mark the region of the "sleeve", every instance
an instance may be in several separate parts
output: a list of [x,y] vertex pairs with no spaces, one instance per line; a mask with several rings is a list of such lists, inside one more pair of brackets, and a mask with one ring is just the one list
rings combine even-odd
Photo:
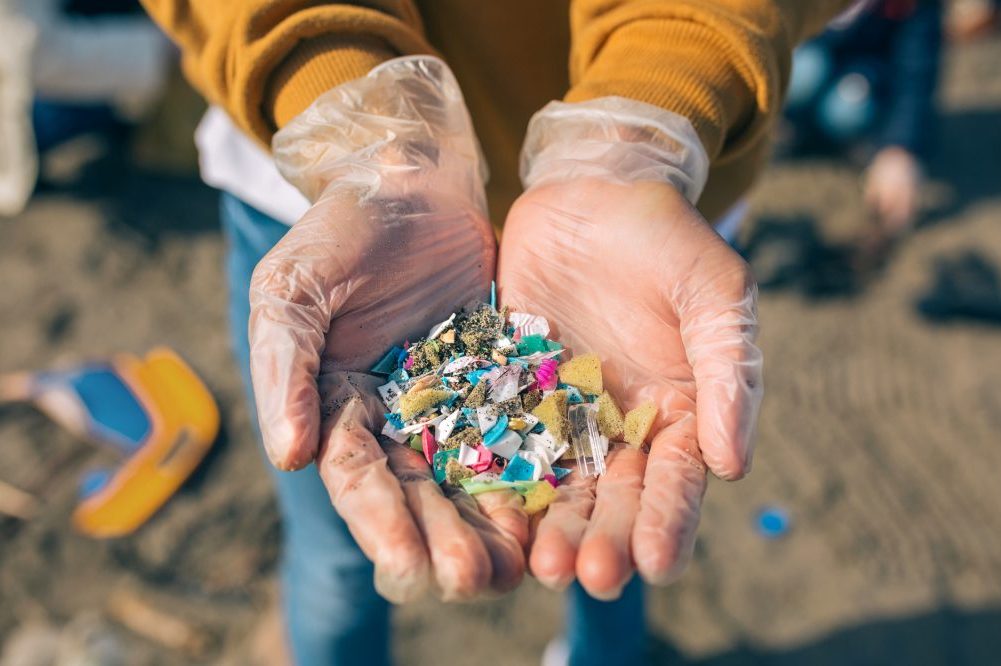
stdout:
[[891,87],[889,92],[888,107],[880,138],[881,146],[900,146],[917,155],[923,155],[928,149],[930,129],[934,121],[934,97],[937,84],[942,42],[942,6],[938,0],[927,0],[919,3],[914,12],[899,28],[891,46]]
[[310,0],[140,0],[150,15],[181,48],[184,71],[191,82],[206,98],[224,108],[240,127],[267,145],[273,133],[306,108],[316,97],[339,84],[363,76],[379,63],[401,55],[434,53],[424,36],[420,17],[411,0],[372,0],[354,3]]
[[839,11],[851,4],[851,0],[572,0],[571,19],[570,89],[565,101],[579,101],[614,95],[651,103],[689,118],[712,161],[732,161],[733,154],[752,146],[760,146],[773,118],[778,114],[791,67],[791,51],[796,44],[821,29]]

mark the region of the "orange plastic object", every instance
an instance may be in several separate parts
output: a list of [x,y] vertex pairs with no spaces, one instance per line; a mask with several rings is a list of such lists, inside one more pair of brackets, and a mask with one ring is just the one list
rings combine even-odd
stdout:
[[98,538],[109,538],[131,533],[151,517],[177,490],[190,475],[211,448],[219,429],[219,411],[214,399],[200,379],[182,359],[169,349],[157,347],[142,359],[129,355],[115,356],[113,364],[134,391],[150,418],[152,426],[148,438],[136,452],[128,458],[104,487],[81,502],[72,516],[75,527],[84,534]]

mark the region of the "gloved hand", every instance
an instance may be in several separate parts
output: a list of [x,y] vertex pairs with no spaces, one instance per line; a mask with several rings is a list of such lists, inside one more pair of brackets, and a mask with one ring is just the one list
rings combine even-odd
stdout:
[[651,399],[660,410],[651,434],[649,452],[612,443],[605,474],[598,480],[571,478],[536,527],[529,563],[530,571],[546,585],[561,588],[577,577],[590,594],[601,599],[616,598],[636,568],[649,583],[664,584],[677,577],[691,556],[708,469],[723,479],[738,479],[750,469],[753,429],[762,393],[762,355],[754,343],[757,330],[756,288],[744,261],[720,238],[692,206],[706,180],[708,160],[688,121],[658,108],[617,97],[577,104],[552,103],[532,119],[522,158],[522,177],[527,189],[510,211],[501,245],[498,279],[502,301],[513,309],[547,316],[555,336],[577,353],[596,352],[602,359],[606,387],[625,411]]
[[516,496],[490,493],[482,499],[483,516],[471,497],[445,498],[421,454],[391,442],[383,449],[376,437],[385,420],[375,388],[381,381],[364,374],[390,346],[420,335],[469,301],[487,297],[495,263],[495,240],[485,212],[482,160],[457,83],[445,64],[430,56],[390,60],[365,77],[330,90],[274,137],[273,151],[281,173],[315,203],[260,262],[252,277],[250,329],[251,369],[263,441],[271,461],[282,470],[299,469],[315,461],[335,507],[374,566],[377,590],[393,602],[415,598],[431,585],[446,599],[464,599],[517,586],[523,573],[527,523]]

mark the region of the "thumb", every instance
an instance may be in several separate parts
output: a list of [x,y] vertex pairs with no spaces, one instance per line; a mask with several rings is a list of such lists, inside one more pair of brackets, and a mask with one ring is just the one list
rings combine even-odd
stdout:
[[705,463],[719,478],[736,481],[749,471],[752,453],[753,433],[763,392],[763,355],[755,343],[758,329],[757,312],[757,288],[747,266],[730,248],[726,247],[723,254],[707,253],[705,260],[696,264],[696,275],[690,276],[698,286],[679,306],[680,331],[696,384],[697,438]]
[[319,441],[320,413],[316,380],[332,312],[329,282],[320,269],[325,260],[322,243],[305,241],[316,240],[297,225],[262,259],[255,269],[251,280],[249,333],[251,374],[263,444],[271,462],[281,470],[294,470],[307,466],[316,456]]

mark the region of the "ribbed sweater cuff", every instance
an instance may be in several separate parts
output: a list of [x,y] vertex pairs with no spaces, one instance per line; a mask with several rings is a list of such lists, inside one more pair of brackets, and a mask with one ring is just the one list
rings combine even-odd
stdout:
[[398,55],[382,39],[365,36],[324,36],[305,41],[292,50],[272,74],[264,98],[264,114],[277,128],[281,128],[310,105],[319,96],[337,85],[365,76],[375,66]]
[[719,158],[727,138],[745,129],[755,118],[756,103],[748,82],[749,74],[738,69],[740,57],[718,32],[698,22],[666,19],[638,21],[624,25],[615,31],[593,57],[592,62],[581,68],[587,74],[569,90],[565,100],[572,102],[616,95],[652,104],[686,117],[690,120],[711,159]]

